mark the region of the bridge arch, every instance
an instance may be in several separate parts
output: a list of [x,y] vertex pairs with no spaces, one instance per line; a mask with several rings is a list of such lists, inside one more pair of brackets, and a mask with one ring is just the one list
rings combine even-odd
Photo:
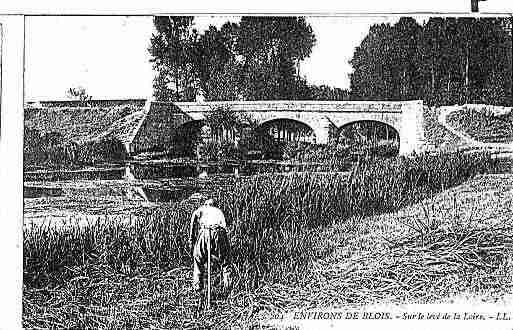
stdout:
[[[186,134],[190,135],[194,137],[198,137],[201,135],[202,129],[205,125],[205,121],[202,119],[198,119],[200,120],[191,120],[183,123],[177,127],[176,128],[177,134]],[[184,135],[179,135],[182,136]]]
[[315,129],[303,121],[284,117],[279,117],[266,120],[259,124],[257,131],[271,136],[276,140],[282,142],[295,142],[316,143],[317,137],[315,131]]
[[201,119],[199,120],[191,120],[181,124],[175,129],[174,136],[174,142],[175,154],[183,156],[194,156],[195,152],[195,146],[201,138],[202,132],[205,125],[205,121]]
[[380,153],[382,151],[389,155],[395,155],[399,154],[401,139],[399,129],[388,123],[378,120],[364,119],[362,120],[355,120],[344,124],[336,129],[332,140],[338,144],[343,144],[373,149]]

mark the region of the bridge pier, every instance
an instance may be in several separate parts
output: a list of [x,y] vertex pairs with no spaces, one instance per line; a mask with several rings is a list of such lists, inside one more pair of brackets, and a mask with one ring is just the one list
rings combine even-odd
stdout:
[[322,144],[324,145],[329,143],[330,139],[331,127],[332,125],[328,118],[324,117],[317,121],[317,123],[313,128],[315,136],[315,142],[318,144]]
[[401,117],[401,126],[399,132],[400,142],[399,155],[407,155],[416,152],[420,152],[423,150],[424,140],[423,101],[417,101],[415,102],[410,102],[406,105]]

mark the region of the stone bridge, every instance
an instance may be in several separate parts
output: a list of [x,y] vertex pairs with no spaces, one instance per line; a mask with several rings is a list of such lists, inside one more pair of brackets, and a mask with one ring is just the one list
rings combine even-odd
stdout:
[[175,103],[153,102],[149,104],[147,112],[129,147],[130,152],[135,153],[150,150],[166,149],[175,143],[184,139],[182,127],[197,123],[196,127],[201,127],[206,114],[220,107],[228,108],[236,113],[248,115],[260,125],[272,122],[287,121],[294,121],[308,126],[313,132],[315,142],[319,144],[325,144],[346,125],[353,123],[365,121],[374,121],[383,123],[393,128],[399,136],[400,143],[399,154],[407,154],[421,150],[424,141],[423,118],[423,102],[418,100],[398,102],[357,101],[244,101],[210,102],[179,102]]

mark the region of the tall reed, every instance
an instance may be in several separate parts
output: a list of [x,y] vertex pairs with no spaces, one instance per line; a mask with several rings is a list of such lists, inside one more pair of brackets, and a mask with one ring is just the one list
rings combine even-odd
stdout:
[[[218,194],[219,203],[231,224],[230,234],[233,247],[233,263],[237,280],[236,289],[251,289],[266,281],[294,281],[306,271],[311,261],[330,251],[319,251],[313,248],[322,233],[322,228],[336,221],[343,221],[353,216],[362,216],[392,211],[420,200],[448,187],[459,184],[475,175],[496,170],[495,161],[487,154],[469,154],[454,153],[375,161],[358,164],[349,175],[340,173],[298,173],[287,175],[266,175],[238,180],[231,189]],[[107,216],[84,227],[74,223],[61,227],[54,226],[27,228],[24,233],[24,284],[31,286],[53,285],[70,278],[80,269],[93,265],[107,265],[122,272],[136,274],[150,267],[170,268],[191,263],[187,245],[189,218],[195,205],[184,203],[177,203],[149,211],[136,219],[122,219]]]

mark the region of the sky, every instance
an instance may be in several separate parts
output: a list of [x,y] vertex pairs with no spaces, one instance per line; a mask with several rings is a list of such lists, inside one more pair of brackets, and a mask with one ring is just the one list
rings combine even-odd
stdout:
[[[65,99],[65,91],[71,87],[83,86],[93,98],[147,98],[152,96],[152,82],[154,74],[149,59],[148,49],[153,28],[152,18],[147,16],[37,16],[26,18],[25,45],[25,93],[27,101],[55,99]],[[313,28],[317,41],[310,56],[301,65],[301,73],[311,84],[324,84],[341,88],[349,88],[350,61],[355,47],[359,45],[372,24],[384,22],[395,23],[400,16],[384,16],[318,17],[308,16],[307,21]],[[240,18],[236,16],[203,16],[195,16],[195,27],[201,32],[210,25],[220,26],[228,20],[237,22]],[[481,2],[481,11],[488,9],[483,6],[489,2]]]

